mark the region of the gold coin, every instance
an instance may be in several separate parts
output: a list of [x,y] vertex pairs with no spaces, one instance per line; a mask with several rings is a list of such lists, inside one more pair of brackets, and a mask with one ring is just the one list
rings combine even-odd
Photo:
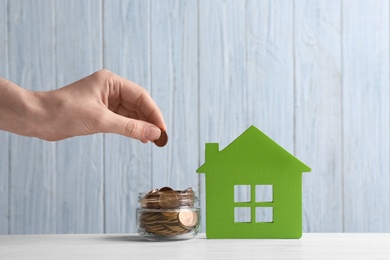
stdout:
[[193,227],[197,225],[198,223],[198,215],[196,212],[192,211],[181,211],[183,212],[179,212],[178,217],[179,221],[183,226],[188,227]]
[[180,198],[181,204],[181,206],[190,206],[190,207],[194,206],[194,193],[191,187],[187,189],[180,192],[181,200]]
[[181,192],[184,193],[185,193],[193,195],[194,193],[191,187],[190,187],[185,190]]
[[162,212],[161,214],[166,217],[170,219],[176,219],[178,214],[178,212],[172,212],[168,211],[166,212]]
[[141,207],[146,208],[150,208],[157,209],[159,208],[159,204],[158,200],[159,198],[158,189],[154,188],[145,195],[140,201]]
[[141,207],[145,208],[156,209],[160,208],[159,201],[159,195],[155,193],[150,193],[152,194],[147,194],[141,201]]
[[154,194],[158,192],[158,190],[159,189],[155,188],[151,190],[147,193],[150,194]]
[[159,192],[172,191],[173,189],[167,186],[166,187],[162,187],[159,191],[158,189]]
[[177,193],[173,191],[167,191],[162,193],[161,193],[159,201],[161,208],[166,209],[170,209],[177,208],[180,204],[179,198]]

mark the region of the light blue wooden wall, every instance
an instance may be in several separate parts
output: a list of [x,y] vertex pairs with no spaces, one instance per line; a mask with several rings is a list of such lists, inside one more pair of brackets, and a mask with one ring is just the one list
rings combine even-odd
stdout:
[[165,117],[170,137],[169,145],[161,148],[112,134],[79,137],[58,142],[47,142],[0,131],[0,234],[135,232],[135,214],[138,192],[167,185],[182,189],[192,186],[201,196],[204,204],[204,178],[194,172],[204,160],[204,142],[219,142],[222,149],[253,123],[312,168],[312,172],[303,176],[304,232],[390,232],[390,176],[389,37],[389,0],[268,0],[191,0],[187,1],[171,0],[55,0],[0,0],[0,75],[28,89],[35,90],[56,89],[88,75],[101,68],[106,68],[145,87],[159,105]]

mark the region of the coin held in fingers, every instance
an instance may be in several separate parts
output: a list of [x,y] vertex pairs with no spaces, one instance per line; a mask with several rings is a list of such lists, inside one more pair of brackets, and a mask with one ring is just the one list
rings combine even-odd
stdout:
[[165,146],[167,144],[168,140],[168,136],[166,132],[162,129],[159,130],[161,130],[161,134],[159,138],[159,139],[153,141],[156,146],[161,147]]

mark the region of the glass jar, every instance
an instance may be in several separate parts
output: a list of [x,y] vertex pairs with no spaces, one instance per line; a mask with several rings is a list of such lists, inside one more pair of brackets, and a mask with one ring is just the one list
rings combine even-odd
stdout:
[[192,189],[190,188],[181,191],[172,189],[168,187],[164,187],[160,189],[154,189],[146,193],[140,193],[138,200],[140,204],[136,211],[137,217],[137,233],[149,240],[177,240],[190,239],[196,236],[199,230],[200,216],[200,210],[198,206],[198,199]]

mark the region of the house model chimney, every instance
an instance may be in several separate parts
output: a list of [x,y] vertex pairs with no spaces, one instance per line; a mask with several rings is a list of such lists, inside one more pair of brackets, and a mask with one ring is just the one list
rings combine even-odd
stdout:
[[219,143],[206,143],[205,152],[206,162],[210,160],[210,158],[214,157],[219,151]]

